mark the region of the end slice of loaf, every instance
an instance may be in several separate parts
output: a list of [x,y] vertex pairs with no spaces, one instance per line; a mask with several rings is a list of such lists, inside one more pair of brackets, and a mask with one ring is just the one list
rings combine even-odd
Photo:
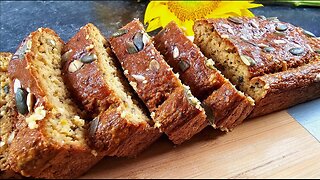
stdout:
[[124,73],[131,85],[148,108],[151,113],[151,116],[155,122],[155,126],[160,128],[160,130],[166,133],[170,139],[176,144],[180,144],[189,139],[195,134],[202,130],[208,123],[203,109],[200,105],[200,103],[191,93],[188,87],[183,85],[179,79],[173,72],[169,65],[165,61],[153,45],[148,35],[146,34],[142,24],[136,19],[131,22],[116,32],[110,40],[111,47],[118,58],[124,71]]
[[13,54],[10,53],[0,52],[0,109],[0,164],[0,179],[15,178],[20,178],[21,176],[13,171],[10,167],[8,163],[9,147],[16,133],[15,129],[15,125],[17,113],[16,113],[12,96],[10,92],[10,81],[7,70],[9,62]]
[[254,102],[251,97],[245,95],[234,87],[229,80],[224,77],[219,70],[214,67],[214,63],[211,59],[207,59],[196,45],[184,35],[183,31],[172,21],[154,37],[155,47],[164,55],[165,59],[170,66],[172,66],[175,72],[180,74],[180,78],[186,85],[190,86],[192,93],[201,100],[203,105],[208,112],[206,113],[213,115],[209,121],[212,122],[212,125],[223,130],[230,130],[234,127],[239,124],[249,115],[253,108]]
[[[301,86],[299,80],[304,73],[297,67],[307,66],[316,62],[320,61],[320,57],[318,53],[320,48],[320,40],[311,33],[303,29],[281,21],[275,18],[256,17],[252,18],[240,18],[230,17],[226,19],[212,19],[200,20],[194,23],[195,42],[206,56],[213,59],[218,67],[226,77],[230,79],[232,83],[236,84],[240,89],[255,99],[256,105],[250,117],[260,116],[274,111],[284,109],[302,102],[319,97],[318,91],[312,88],[316,82],[312,81],[308,84]],[[294,91],[300,95],[293,102],[287,95]],[[262,86],[259,82],[255,86],[256,79],[264,79],[266,86]],[[286,80],[287,72],[292,73],[292,81]],[[296,89],[291,89],[289,83],[295,83]],[[314,79],[314,74],[309,76],[305,76],[306,79]],[[277,99],[272,93],[277,92]],[[279,80],[282,76],[284,80]],[[311,95],[306,96],[307,92]],[[279,83],[278,85],[273,83]]]
[[88,114],[91,114],[91,118],[94,119],[90,124],[89,128],[90,144],[104,155],[115,156],[135,156],[157,139],[160,135],[160,131],[154,128],[152,120],[147,117],[135,98],[134,98],[129,85],[122,73],[120,68],[118,68],[113,57],[109,54],[111,51],[106,40],[97,28],[93,24],[89,23],[80,29],[80,30],[65,46],[63,50],[64,64],[64,77],[71,92],[72,92],[74,99],[81,103]]
[[23,41],[10,61],[8,70],[12,83],[10,84],[11,92],[15,98],[15,103],[18,114],[19,113],[16,125],[16,133],[10,145],[8,161],[13,169],[25,176],[39,178],[74,178],[79,176],[87,171],[91,167],[99,161],[102,157],[93,150],[88,147],[87,142],[85,126],[85,121],[77,115],[81,112],[71,100],[62,79],[61,68],[61,51],[64,44],[57,34],[52,30],[47,28],[39,28],[37,31],[33,32],[27,37]]

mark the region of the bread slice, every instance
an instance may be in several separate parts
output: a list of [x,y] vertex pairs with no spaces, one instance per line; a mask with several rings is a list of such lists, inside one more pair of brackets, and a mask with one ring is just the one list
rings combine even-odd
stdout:
[[210,120],[213,126],[224,130],[228,130],[232,129],[239,124],[249,115],[253,108],[254,102],[252,98],[237,90],[230,82],[230,81],[223,76],[220,71],[215,68],[212,60],[206,58],[195,44],[185,36],[182,30],[172,21],[154,37],[155,46],[162,54],[169,65],[173,67],[174,72],[179,73],[181,81],[190,87],[193,94],[202,101],[203,106],[206,107],[207,113],[213,115]]
[[8,162],[13,170],[20,173],[25,176],[39,178],[73,178],[78,177],[99,161],[102,157],[93,150],[88,147],[87,142],[85,126],[85,121],[79,117],[80,111],[71,100],[62,79],[61,70],[61,50],[64,44],[57,34],[53,30],[46,28],[39,28],[37,31],[33,32],[27,37],[23,41],[10,61],[8,71],[12,81],[10,85],[11,91],[15,98],[15,103],[18,114],[18,120],[16,124],[16,133],[10,145],[9,150]]
[[203,109],[200,105],[200,103],[191,93],[188,87],[183,85],[179,79],[173,72],[169,65],[165,61],[160,54],[155,48],[139,20],[135,19],[115,33],[113,35],[110,40],[111,47],[120,62],[125,74],[131,85],[148,108],[155,123],[155,126],[159,128],[176,144],[180,144],[189,139],[195,134],[203,129],[208,123]]
[[107,42],[98,29],[93,24],[89,23],[80,29],[80,31],[67,43],[63,49],[64,64],[64,78],[75,99],[82,104],[85,111],[94,119],[90,124],[89,131],[90,141],[91,145],[104,155],[115,156],[135,156],[157,139],[160,135],[160,131],[154,128],[152,120],[148,118],[131,92],[130,86],[116,64],[113,58],[109,53],[111,52]]
[[[230,17],[227,19],[210,19],[197,21],[194,26],[195,38],[195,42],[206,56],[212,58],[221,72],[242,90],[254,98],[256,102],[256,106],[252,113],[251,117],[260,116],[278,110],[284,109],[299,103],[315,98],[319,97],[318,91],[312,90],[311,86],[318,82],[309,80],[310,84],[299,85],[300,73],[295,71],[302,71],[296,67],[304,66],[319,61],[320,40],[315,38],[313,34],[301,28],[292,25],[288,23],[282,22],[275,18],[256,17],[252,18],[240,18]],[[294,98],[300,100],[293,101],[286,95],[294,91],[299,93],[299,97]],[[287,71],[295,74],[290,75],[294,80],[292,81],[286,78],[275,80],[276,76],[280,78],[288,75]],[[255,83],[255,78],[261,78],[266,82],[264,86]],[[296,89],[291,89],[290,83],[296,83]],[[314,79],[314,75],[310,75],[307,79]],[[304,95],[308,92],[312,98],[310,98]],[[274,91],[278,93],[277,98],[273,95]],[[257,93],[253,91],[266,92],[264,93]],[[286,98],[277,99],[281,96]],[[282,83],[277,85],[273,83]],[[290,69],[297,69],[293,70],[288,71]]]
[[13,171],[10,167],[7,161],[8,156],[9,152],[9,146],[12,142],[12,138],[14,138],[16,132],[14,126],[16,119],[17,114],[14,109],[14,105],[12,97],[10,93],[10,89],[9,84],[10,84],[10,80],[8,76],[7,69],[9,61],[13,55],[10,53],[0,52],[0,84],[1,82],[0,91],[0,123],[1,121],[0,128],[0,179],[15,178],[20,178],[21,176]]

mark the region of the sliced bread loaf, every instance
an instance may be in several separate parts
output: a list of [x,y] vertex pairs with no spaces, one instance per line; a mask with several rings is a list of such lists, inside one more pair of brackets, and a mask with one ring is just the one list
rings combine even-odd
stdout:
[[75,100],[81,103],[85,111],[94,119],[90,124],[89,128],[90,144],[104,155],[115,156],[135,156],[157,139],[160,135],[159,130],[153,128],[153,121],[147,117],[145,113],[134,96],[132,90],[112,56],[106,40],[100,32],[97,27],[89,23],[80,29],[80,31],[67,43],[63,49],[64,67],[64,78]]
[[10,145],[8,160],[11,168],[25,176],[29,176],[37,178],[74,178],[79,176],[85,172],[103,157],[88,147],[87,142],[85,126],[85,121],[78,116],[80,112],[76,105],[69,99],[69,94],[63,82],[61,71],[61,51],[64,44],[57,34],[52,30],[47,28],[39,28],[37,31],[33,32],[27,37],[23,41],[10,61],[8,70],[11,80],[10,89],[15,101],[16,108],[18,113],[18,120],[16,124],[16,133]]
[[208,123],[203,109],[200,105],[200,103],[191,93],[188,87],[183,85],[177,76],[173,72],[169,65],[165,61],[158,51],[154,47],[148,35],[146,34],[142,24],[136,19],[114,33],[110,40],[111,47],[120,62],[125,74],[131,85],[148,108],[155,123],[155,126],[168,135],[168,136],[175,144],[179,144],[189,139],[195,134],[202,130]]

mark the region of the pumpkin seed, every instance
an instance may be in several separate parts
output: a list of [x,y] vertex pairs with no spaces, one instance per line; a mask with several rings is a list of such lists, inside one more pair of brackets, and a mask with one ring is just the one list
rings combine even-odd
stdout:
[[99,124],[99,117],[95,117],[89,124],[89,137],[93,137],[95,134],[98,128]]
[[89,53],[91,54],[86,54],[81,57],[80,60],[82,63],[90,63],[96,60],[97,60],[97,56],[94,54]]
[[304,49],[302,48],[296,47],[298,48],[291,48],[289,51],[291,54],[299,56],[300,55],[304,52]]
[[5,85],[3,89],[6,94],[9,94],[10,90],[8,83],[7,85]]
[[140,51],[144,48],[143,38],[143,34],[140,32],[138,32],[138,34],[137,32],[133,38],[133,42],[137,50]]
[[153,71],[158,71],[160,69],[160,65],[159,62],[153,59],[153,60],[150,61],[149,65],[149,69]]
[[243,62],[248,66],[252,66],[256,64],[256,62],[250,57],[245,55],[241,55],[240,57]]
[[215,120],[214,113],[213,109],[208,106],[207,104],[203,103],[201,103],[201,105],[203,108],[207,116],[207,120],[208,120],[210,125],[215,126]]
[[316,49],[316,50],[313,51],[317,53],[320,54],[320,49]]
[[134,42],[127,42],[127,46],[125,47],[127,47],[127,51],[129,54],[133,54],[138,52],[138,51],[136,47],[133,43]]
[[27,95],[28,95],[27,91],[21,88],[18,88],[16,93],[15,94],[16,106],[19,113],[24,115],[28,113],[27,100]]
[[146,78],[142,75],[137,75],[133,74],[132,77],[138,81],[144,81],[145,79]]
[[278,24],[275,29],[278,31],[285,31],[289,28],[284,24]]
[[188,62],[180,60],[178,63],[178,66],[182,72],[185,72],[190,66]]
[[36,101],[36,98],[34,94],[30,93],[28,93],[27,98],[27,103],[28,111],[31,112],[32,112]]
[[262,49],[266,52],[270,52],[275,51],[275,48],[271,47],[266,47]]
[[111,35],[114,37],[118,37],[123,35],[129,32],[128,31],[127,29],[120,29]]
[[69,66],[68,71],[71,73],[73,73],[77,71],[82,68],[82,66],[85,64],[83,63],[82,62],[78,60],[75,60],[71,62]]
[[303,30],[303,33],[309,37],[316,37],[314,34],[306,30]]
[[242,24],[242,20],[236,17],[228,17],[227,20],[236,24]]

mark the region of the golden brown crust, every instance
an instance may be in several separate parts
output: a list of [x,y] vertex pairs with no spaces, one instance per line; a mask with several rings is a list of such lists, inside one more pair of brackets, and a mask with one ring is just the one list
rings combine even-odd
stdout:
[[11,95],[9,86],[10,82],[9,76],[7,72],[8,64],[12,56],[11,53],[0,52],[0,84],[1,82],[0,91],[0,147],[0,179],[19,178],[22,176],[14,172],[10,167],[8,161],[9,147],[16,132],[15,129],[15,125],[17,118],[17,114],[14,108],[14,103],[12,99],[12,95]]
[[[94,156],[86,144],[82,144],[77,146],[68,144],[60,145],[52,140],[55,138],[47,134],[45,124],[52,115],[50,110],[45,117],[45,118],[38,122],[38,128],[31,129],[26,122],[26,116],[19,114],[16,126],[17,132],[10,146],[9,163],[13,170],[20,173],[25,176],[30,176],[38,178],[74,178],[79,176],[85,172],[102,158],[101,156]],[[45,109],[51,109],[51,104],[46,97],[43,89],[40,85],[40,81],[36,70],[33,66],[33,61],[36,55],[35,53],[35,49],[38,42],[37,38],[44,32],[53,36],[60,42],[55,42],[63,44],[63,42],[54,31],[46,28],[41,28],[30,34],[23,42],[20,46],[10,62],[9,67],[9,73],[12,80],[18,79],[21,83],[22,87],[27,89],[27,86],[38,100],[35,106],[43,105]],[[10,84],[12,94],[13,92],[14,82]],[[35,44],[30,47],[29,42]]]
[[[88,112],[98,115],[100,111],[108,109],[110,105],[120,103],[121,100],[116,96],[114,91],[107,86],[102,76],[102,72],[99,69],[98,64],[94,62],[86,64],[80,69],[72,73],[68,72],[69,65],[76,59],[79,59],[82,55],[91,53],[95,55],[95,48],[88,48],[94,44],[92,40],[88,38],[90,31],[93,27],[92,23],[87,25],[83,27],[78,33],[69,40],[64,47],[62,51],[63,57],[64,57],[63,74],[64,79],[68,87],[68,89],[73,95],[78,102],[83,105],[84,109]],[[107,44],[106,40],[103,40],[102,44],[106,45]]]
[[[303,29],[294,26],[288,23],[258,17],[250,18],[242,17],[244,18],[238,18],[241,23],[234,23],[226,18],[200,20],[196,22],[194,28],[202,24],[206,24],[212,28],[212,31],[216,32],[220,36],[228,36],[228,38],[224,38],[225,43],[227,43],[236,50],[239,54],[248,56],[254,59],[255,65],[249,67],[248,69],[250,78],[276,72],[284,71],[289,68],[294,68],[308,63],[313,61],[317,61],[316,56],[319,56],[313,51],[320,48],[320,39],[309,37],[303,33]],[[303,49],[303,52],[297,56],[291,53],[290,52],[290,48],[299,47]],[[275,30],[280,25],[286,25],[286,30],[282,31]],[[262,51],[265,46],[275,48],[270,52]]]
[[[178,104],[182,110],[185,109],[183,114],[186,118],[177,116],[169,113],[167,106],[169,107],[171,101],[176,103],[175,95],[177,99],[182,97],[177,92],[182,92],[183,86],[180,81],[175,75],[167,63],[163,59],[158,51],[156,50],[151,41],[145,33],[143,26],[138,20],[134,20],[122,28],[121,31],[128,31],[120,36],[112,37],[110,40],[111,47],[121,63],[122,67],[127,78],[139,96],[146,105],[154,118],[156,124],[155,125],[168,135],[173,142],[179,144],[186,140],[204,128],[203,124],[207,123],[205,119],[198,120],[198,122],[193,122],[194,118],[195,117],[203,112],[203,110],[194,110],[192,104],[188,102]],[[142,45],[141,49],[137,51],[131,49],[136,48],[132,39],[140,34],[143,38],[138,45]],[[191,124],[195,125],[193,128],[185,129],[181,129]],[[175,134],[171,131],[181,132],[181,134]],[[183,122],[180,118],[184,119]],[[162,118],[157,118],[158,116]]]
[[[82,68],[72,73],[68,71],[69,66],[75,59],[79,59],[81,55],[85,53],[90,54],[103,54],[94,46],[99,46],[90,38],[90,34],[100,31],[92,24],[87,24],[86,26],[82,27],[78,33],[64,46],[63,53],[70,52],[65,58],[64,73],[64,78],[75,99],[84,106],[84,108],[91,118],[96,118],[90,123],[89,130],[90,145],[96,149],[102,154],[110,156],[135,156],[147,147],[160,136],[160,132],[148,124],[149,119],[145,118],[146,121],[134,123],[121,116],[124,111],[123,104],[125,103],[123,98],[116,94],[114,87],[109,87],[103,76],[104,70],[100,68],[98,60],[84,64]],[[103,42],[102,46],[107,46],[107,41],[100,35],[103,39],[98,38]],[[121,82],[124,87],[126,82]],[[111,62],[113,57],[109,57]],[[130,96],[130,92],[125,92]],[[87,48],[91,46],[91,50]],[[122,80],[120,76],[118,80]]]
[[[204,100],[203,104],[211,109],[207,109],[214,113],[213,119],[211,121],[215,127],[223,129],[232,129],[236,124],[240,124],[248,115],[253,108],[253,101],[240,92],[226,79],[223,76],[214,66],[213,62],[204,57],[199,48],[190,41],[184,34],[182,30],[172,21],[161,31],[154,37],[155,46],[164,56],[168,64],[172,66],[175,72],[179,72],[181,80],[186,84],[190,86],[191,90],[200,100]],[[184,65],[180,64],[183,60]]]
[[[225,78],[213,67],[211,70],[206,64],[207,59],[203,55],[198,47],[193,44],[184,34],[176,24],[172,21],[162,30],[154,37],[154,43],[156,48],[164,55],[165,59],[170,66],[172,66],[174,71],[180,73],[180,78],[184,83],[188,85],[195,96],[202,100],[206,98],[214,90],[219,88],[225,82]],[[186,63],[183,67],[181,62]],[[174,54],[175,48],[177,54]],[[173,57],[175,55],[178,57]]]
[[121,118],[121,109],[119,110],[116,108],[109,108],[108,110],[101,113],[99,117],[91,122],[90,142],[94,144],[91,145],[96,148],[100,151],[105,150],[104,154],[111,156],[117,156],[121,157],[130,156],[128,157],[135,156],[141,152],[151,144],[161,135],[157,129],[151,128],[146,124],[142,123],[136,124],[128,123],[126,119]]
[[267,114],[274,111],[285,109],[294,105],[320,97],[320,61],[316,62],[313,62],[309,64],[283,72],[275,73],[253,78],[249,83],[253,86],[257,83],[262,85],[265,90],[265,96],[261,97],[257,102],[255,108],[250,116],[251,117],[255,117]]

